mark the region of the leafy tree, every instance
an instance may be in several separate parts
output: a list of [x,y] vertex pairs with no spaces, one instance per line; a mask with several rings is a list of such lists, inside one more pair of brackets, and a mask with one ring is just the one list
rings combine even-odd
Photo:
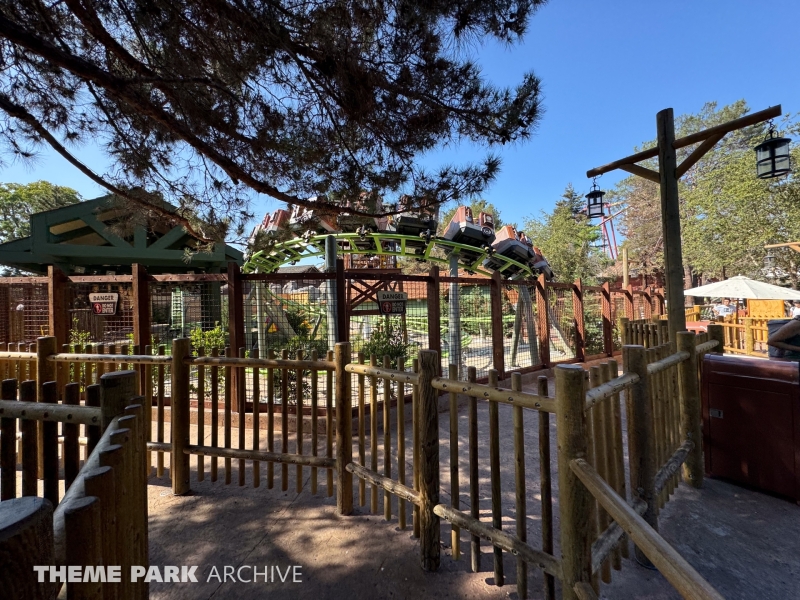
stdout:
[[0,243],[30,236],[30,215],[81,202],[81,196],[73,189],[66,187],[54,185],[45,181],[39,181],[30,184],[0,183]]
[[[255,192],[287,203],[314,207],[307,197],[321,193],[351,199],[367,189],[374,197],[397,198],[405,192],[429,205],[476,196],[496,177],[500,160],[490,153],[482,164],[444,167],[435,172],[425,171],[415,159],[438,145],[464,138],[492,147],[526,139],[540,119],[540,81],[530,72],[511,90],[487,84],[478,65],[466,58],[465,45],[489,37],[511,45],[520,40],[534,11],[546,0],[488,0],[484,2],[435,2],[412,0],[385,2],[210,0],[113,0],[108,2],[19,0],[2,4],[0,18],[4,68],[0,77],[0,140],[15,157],[30,158],[41,145],[48,144],[89,177],[130,202],[158,212],[145,193],[132,193],[139,187],[195,213],[205,224],[185,219],[185,225],[214,238],[244,235],[243,225],[250,217],[248,201]],[[113,163],[109,173],[96,173],[78,160],[72,149],[101,138]],[[379,212],[328,203],[331,213],[372,214]],[[391,205],[380,214],[390,214],[398,208]]]
[[602,254],[594,245],[600,238],[598,227],[593,226],[585,214],[581,210],[584,206],[584,201],[570,183],[550,214],[543,211],[539,217],[532,216],[527,219],[525,225],[525,232],[541,250],[553,269],[558,280],[570,282],[581,277],[586,284],[595,284],[605,260]]

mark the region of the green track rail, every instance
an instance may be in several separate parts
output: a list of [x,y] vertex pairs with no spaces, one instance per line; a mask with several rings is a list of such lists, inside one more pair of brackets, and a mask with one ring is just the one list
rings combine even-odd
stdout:
[[[453,242],[439,238],[432,238],[427,242],[419,237],[389,233],[368,233],[363,236],[357,233],[340,233],[311,236],[306,238],[297,238],[277,244],[268,252],[260,251],[255,253],[248,259],[243,268],[244,273],[272,273],[285,264],[290,264],[308,258],[325,256],[325,239],[332,234],[337,240],[337,251],[339,255],[351,254],[377,256],[393,256],[419,259],[433,263],[449,265],[448,255],[456,251],[469,258],[469,262],[459,262],[465,270],[490,277],[494,270],[483,266],[484,261],[491,257],[500,266],[495,270],[508,279],[534,279],[536,275],[530,267],[514,260],[495,253],[491,254],[487,249]],[[438,256],[433,253],[434,248],[443,249],[445,256]],[[517,269],[510,277],[506,272]]]

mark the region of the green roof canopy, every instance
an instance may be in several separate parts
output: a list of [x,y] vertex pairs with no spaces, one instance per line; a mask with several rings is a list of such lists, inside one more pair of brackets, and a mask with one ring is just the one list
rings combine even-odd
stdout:
[[[225,269],[228,262],[244,263],[242,252],[226,244],[214,243],[212,252],[197,252],[202,242],[182,226],[169,223],[167,219],[160,219],[147,224],[125,225],[134,219],[130,209],[122,205],[111,195],[31,215],[31,236],[0,244],[0,264],[36,273],[46,273],[48,265],[55,265],[66,273],[104,274],[108,272],[129,273],[133,263],[145,266],[150,273],[181,273],[191,271],[217,272]],[[171,212],[177,212],[176,207],[166,204],[165,208]],[[191,252],[191,260],[186,262],[187,254]]]

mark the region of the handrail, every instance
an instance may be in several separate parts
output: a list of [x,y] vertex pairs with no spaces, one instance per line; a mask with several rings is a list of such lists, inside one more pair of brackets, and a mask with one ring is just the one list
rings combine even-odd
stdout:
[[314,361],[310,360],[292,360],[260,358],[218,357],[187,357],[183,359],[184,364],[200,366],[222,366],[267,368],[288,369],[323,370],[335,371],[335,363],[331,361],[319,360]]
[[0,352],[0,360],[37,360],[37,354],[28,352]]
[[546,573],[563,580],[562,561],[550,554],[534,548],[518,538],[504,531],[496,529],[485,523],[466,514],[459,510],[443,504],[436,504],[432,511],[438,516],[455,525],[474,534],[498,547],[510,552],[528,562],[535,565]]
[[703,353],[708,351],[718,346],[719,343],[718,340],[709,340],[709,341],[696,345],[696,353]]
[[599,402],[617,394],[624,390],[629,388],[636,384],[640,379],[638,375],[634,373],[625,373],[625,374],[610,381],[602,384],[586,392],[586,401],[585,410],[587,410]]
[[46,359],[50,362],[82,362],[105,363],[152,364],[171,364],[171,356],[163,355],[137,355],[115,354],[81,354],[59,353],[58,354],[48,355]]
[[474,384],[441,377],[433,378],[431,383],[434,388],[442,391],[470,396],[522,407],[552,413],[556,413],[556,402],[554,398],[544,397],[535,394],[478,384]]
[[102,413],[101,408],[97,407],[23,401],[5,400],[0,400],[0,417],[6,418],[80,424],[91,426],[99,426],[102,420]]
[[653,375],[667,369],[672,366],[676,365],[690,358],[690,353],[682,350],[663,359],[648,364],[648,374]]
[[618,523],[642,552],[647,556],[661,573],[685,599],[696,600],[724,600],[722,596],[670,545],[609,486],[585,459],[572,459],[569,464],[570,468],[614,521]]
[[350,363],[345,366],[345,371],[349,373],[377,377],[414,385],[419,384],[419,374],[411,372],[388,369],[374,366],[355,363]]

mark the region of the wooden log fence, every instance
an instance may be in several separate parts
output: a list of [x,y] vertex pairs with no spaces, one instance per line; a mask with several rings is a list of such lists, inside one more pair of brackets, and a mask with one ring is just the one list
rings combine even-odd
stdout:
[[[245,472],[249,462],[253,486],[260,485],[260,462],[267,462],[267,486],[274,486],[274,463],[282,465],[282,489],[288,489],[289,463],[299,488],[310,471],[313,494],[324,485],[342,515],[351,514],[355,498],[363,507],[367,502],[366,486],[371,486],[371,510],[378,515],[381,497],[384,519],[397,518],[401,530],[411,525],[414,536],[419,537],[422,567],[434,571],[440,564],[439,520],[449,521],[454,559],[463,557],[462,536],[467,535],[471,569],[479,571],[481,539],[493,545],[495,585],[504,584],[503,551],[515,554],[518,597],[526,598],[529,565],[544,571],[544,598],[555,598],[555,578],[561,580],[564,598],[574,598],[585,583],[596,592],[629,555],[627,539],[651,539],[650,533],[635,538],[607,505],[573,468],[579,458],[621,499],[632,491],[632,511],[656,533],[658,512],[676,488],[681,468],[687,484],[702,486],[699,438],[699,358],[722,345],[723,328],[710,328],[708,334],[679,333],[675,343],[669,342],[661,322],[624,323],[623,338],[644,343],[623,347],[624,376],[613,359],[586,372],[579,364],[556,367],[556,398],[548,398],[547,378],[540,378],[537,394],[523,391],[519,373],[511,375],[511,389],[498,387],[499,371],[490,370],[487,384],[476,383],[475,369],[468,370],[467,381],[439,375],[438,354],[424,350],[412,361],[360,356],[354,363],[350,343],[341,343],[324,358],[251,353],[215,348],[192,349],[187,338],[175,340],[168,356],[165,347],[141,355],[98,352],[41,354],[38,362],[66,366],[82,380],[63,388],[64,404],[55,403],[56,386],[42,386],[42,402],[37,402],[37,383],[27,382],[18,390],[5,381],[0,392],[1,455],[5,465],[16,446],[7,442],[9,423],[63,422],[64,460],[74,464],[77,430],[82,425],[91,455],[105,452],[105,435],[114,417],[100,397],[107,370],[130,365],[130,393],[141,390],[156,408],[154,422],[145,419],[146,408],[135,409],[128,436],[141,442],[126,460],[140,461],[139,478],[119,484],[124,493],[153,472],[148,453],[170,457],[156,461],[157,477],[168,467],[174,494],[187,494],[192,486],[191,456],[196,458],[195,479],[218,478],[217,460],[224,459],[227,484],[236,466],[239,484],[247,483]],[[539,462],[542,527],[541,545],[528,541],[524,434],[527,411],[536,411],[540,435]],[[502,506],[499,408],[511,406],[515,506]],[[556,414],[559,449],[561,556],[554,556],[549,414]],[[449,503],[440,503],[439,395],[449,398],[450,428]],[[23,450],[23,493],[38,485],[35,445],[38,430],[27,425],[27,446]],[[0,351],[0,369],[36,373],[36,354]],[[477,483],[480,462],[486,461],[491,485],[491,520],[482,522]],[[480,447],[477,434],[481,402],[488,404],[489,448]],[[460,399],[468,401],[468,431],[459,437],[457,414]],[[45,478],[52,477],[52,428],[47,430]],[[515,531],[503,529],[503,508],[514,513]],[[623,432],[620,392],[625,392],[629,428]],[[622,436],[628,439],[630,482],[626,481]],[[252,382],[250,400],[231,384]],[[406,448],[406,413],[411,415],[410,448]],[[649,549],[636,547],[637,559],[646,563]],[[466,482],[458,480],[462,465],[470,475]],[[1,493],[9,486],[4,467]],[[82,476],[72,465],[73,483]],[[197,435],[190,439],[191,424],[197,425]],[[324,435],[317,418],[325,415]],[[407,503],[413,518],[407,523]],[[151,442],[151,423],[157,435]]]
[[[142,580],[130,582],[131,566],[149,567],[148,553],[145,430],[144,410],[136,393],[134,371],[104,373],[99,382],[99,406],[82,406],[75,402],[79,384],[70,384],[62,394],[69,402],[57,404],[57,381],[42,382],[40,402],[36,402],[36,383],[24,380],[19,386],[14,378],[2,381],[0,408],[0,473],[0,531],[11,533],[0,537],[0,554],[14,558],[0,572],[0,591],[13,591],[9,597],[54,598],[62,587],[66,585],[66,597],[144,599],[148,597],[148,584]],[[67,567],[98,567],[98,565],[118,566],[119,583],[103,584],[99,581],[67,582]],[[81,467],[77,456],[79,426],[89,429],[103,427],[102,433]],[[64,495],[60,498],[58,440],[57,423],[64,423]],[[15,432],[18,421],[22,437],[22,490],[16,489],[16,463]],[[31,565],[54,565],[59,571],[42,584]],[[39,491],[37,465],[40,451],[43,455],[42,498],[36,498]],[[37,440],[37,422],[43,424],[41,440]],[[53,340],[44,338],[39,341],[40,348]]]

